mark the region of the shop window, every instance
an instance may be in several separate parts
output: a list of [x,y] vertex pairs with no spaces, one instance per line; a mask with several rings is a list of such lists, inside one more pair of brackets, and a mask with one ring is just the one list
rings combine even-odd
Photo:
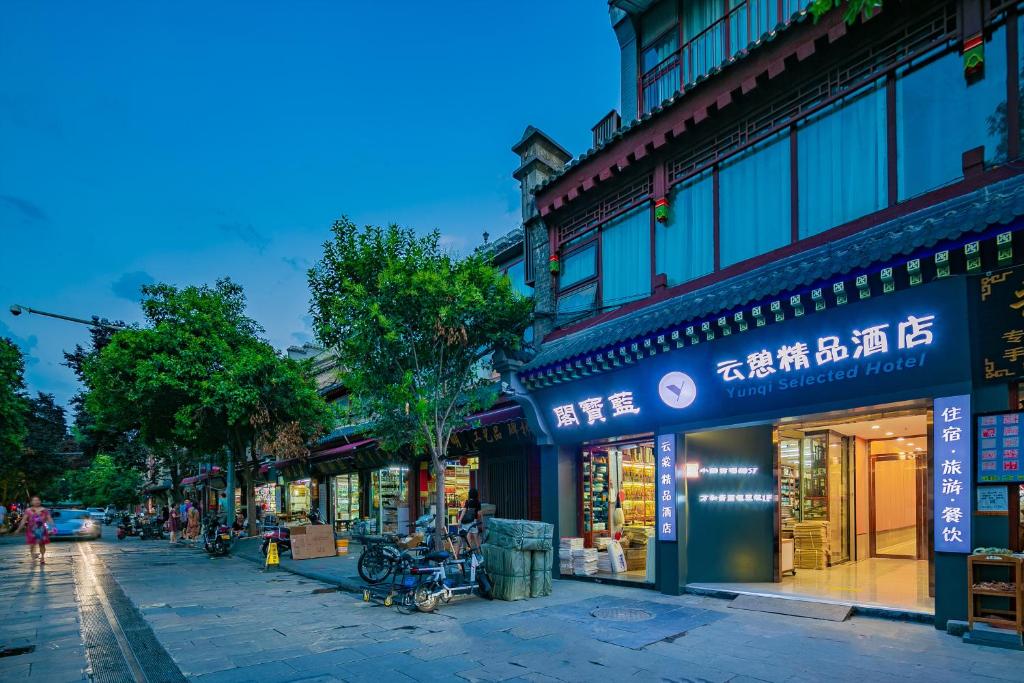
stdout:
[[670,217],[666,224],[655,226],[656,273],[666,274],[668,286],[674,286],[712,272],[714,264],[713,179],[709,171],[677,186],[669,195]]
[[797,134],[797,158],[799,197],[799,237],[803,239],[881,209],[887,205],[886,96],[884,87],[878,84],[815,114],[799,127]]
[[559,282],[560,289],[567,289],[596,275],[596,242],[564,257],[562,261]]
[[605,224],[601,231],[601,261],[602,309],[612,308],[649,295],[651,287],[650,239],[651,221],[651,210],[648,204],[644,204]]
[[777,134],[737,155],[722,165],[720,173],[720,250],[721,266],[725,267],[784,246],[790,242],[790,164],[789,141],[787,134]]
[[1004,160],[1006,151],[1006,53],[1005,28],[1000,28],[986,41],[984,76],[971,84],[965,79],[961,54],[954,50],[929,62],[924,58],[898,72],[896,90],[899,199],[903,200],[955,181],[962,177],[962,153],[984,145],[986,164]]

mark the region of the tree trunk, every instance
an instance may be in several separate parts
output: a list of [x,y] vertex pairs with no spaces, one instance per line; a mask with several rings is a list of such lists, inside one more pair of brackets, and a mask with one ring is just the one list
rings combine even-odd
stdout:
[[251,536],[257,536],[257,522],[255,492],[256,483],[256,471],[249,473],[246,482],[247,499],[246,503],[248,534]]
[[437,510],[435,520],[436,531],[435,546],[436,550],[443,550],[447,532],[446,498],[445,493],[445,474],[444,459],[435,454],[433,460],[435,471],[436,493],[436,502]]
[[171,498],[173,503],[177,504],[181,502],[181,496],[179,488],[180,478],[180,471],[177,463],[173,462],[169,464],[168,469],[171,480]]

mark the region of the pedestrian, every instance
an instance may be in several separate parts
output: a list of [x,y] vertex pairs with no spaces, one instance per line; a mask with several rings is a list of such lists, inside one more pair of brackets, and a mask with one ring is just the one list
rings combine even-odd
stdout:
[[170,512],[170,516],[166,523],[170,538],[170,543],[174,544],[178,542],[178,534],[181,528],[181,520],[178,509],[175,509]]
[[53,521],[49,511],[42,507],[40,497],[36,495],[30,498],[30,505],[23,515],[15,533],[25,528],[26,542],[30,547],[30,553],[34,562],[37,556],[36,548],[38,545],[38,557],[41,565],[45,565],[45,552],[46,546],[49,542],[49,531],[47,524],[52,525]]
[[188,539],[194,541],[199,537],[200,525],[200,516],[198,508],[194,507],[190,507],[187,516],[187,525],[185,534]]
[[[469,491],[469,495],[462,509],[460,517],[460,532],[459,530],[460,541],[463,539],[471,550],[476,546],[478,547],[478,531],[480,526],[481,516],[481,505],[477,489],[471,488]],[[461,549],[462,542],[460,542],[460,555]]]
[[182,520],[185,520],[187,517],[188,510],[191,506],[191,501],[187,497],[178,507],[179,511],[179,515]]

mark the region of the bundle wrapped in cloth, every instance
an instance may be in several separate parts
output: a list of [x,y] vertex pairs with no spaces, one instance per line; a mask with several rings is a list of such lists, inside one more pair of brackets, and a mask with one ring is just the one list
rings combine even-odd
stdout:
[[516,550],[547,551],[553,549],[553,524],[523,520],[511,520],[494,518],[487,521],[487,543],[496,546]]

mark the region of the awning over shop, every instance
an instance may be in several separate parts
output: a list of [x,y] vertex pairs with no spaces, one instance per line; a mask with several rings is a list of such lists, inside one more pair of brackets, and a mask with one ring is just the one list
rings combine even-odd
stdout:
[[521,406],[517,404],[512,404],[477,413],[466,418],[466,426],[458,428],[455,432],[461,432],[482,427],[508,422],[517,419],[521,419],[525,417]]
[[210,471],[201,473],[197,475],[183,478],[180,483],[180,486],[191,486],[200,484],[206,482],[212,478],[222,478],[220,467],[214,466]]

